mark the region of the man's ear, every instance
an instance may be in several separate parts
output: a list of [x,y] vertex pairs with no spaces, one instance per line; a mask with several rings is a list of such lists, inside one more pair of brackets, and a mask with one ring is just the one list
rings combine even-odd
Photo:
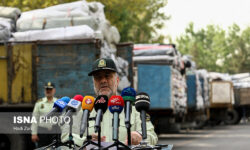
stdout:
[[117,88],[119,84],[119,75],[117,73]]

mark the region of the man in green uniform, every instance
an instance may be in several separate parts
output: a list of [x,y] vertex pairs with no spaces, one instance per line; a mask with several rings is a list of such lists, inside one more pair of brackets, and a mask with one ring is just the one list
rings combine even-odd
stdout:
[[[114,61],[111,59],[103,58],[95,61],[92,67],[92,71],[88,75],[93,77],[94,88],[96,95],[107,95],[109,99],[113,95],[118,95],[117,90],[119,82],[119,79]],[[142,139],[141,132],[141,124],[140,113],[136,111],[135,107],[133,105],[131,116],[131,141],[132,145],[136,145],[140,143]],[[112,137],[112,122],[113,114],[107,110],[103,116],[103,119],[101,125],[101,133],[102,137],[101,138],[102,142],[113,142]],[[73,140],[76,145],[81,146],[86,137],[86,131],[83,138],[80,138],[79,134],[80,130],[82,110],[73,117]],[[125,125],[125,118],[123,111],[119,116],[120,121],[119,134],[119,141],[124,142],[122,143],[127,143],[127,131]],[[158,138],[154,131],[154,127],[149,119],[147,119],[147,142],[152,145],[156,145]],[[97,135],[94,131],[94,127],[95,121],[90,119],[89,124],[89,132],[92,136],[92,141],[97,141]],[[69,126],[64,126],[62,133],[62,141],[64,142],[68,140]],[[90,118],[97,116],[94,108],[90,115]]]
[[39,147],[47,145],[51,143],[54,136],[53,134],[47,134],[51,131],[52,131],[53,126],[52,122],[51,124],[46,122],[47,123],[40,123],[40,116],[45,116],[53,107],[54,103],[57,99],[58,98],[54,97],[56,91],[55,86],[53,83],[50,82],[46,83],[44,87],[45,91],[44,90],[45,96],[37,101],[34,108],[33,112],[33,116],[36,118],[37,122],[38,123],[32,123],[31,128],[32,132],[31,141],[37,143],[37,147]]

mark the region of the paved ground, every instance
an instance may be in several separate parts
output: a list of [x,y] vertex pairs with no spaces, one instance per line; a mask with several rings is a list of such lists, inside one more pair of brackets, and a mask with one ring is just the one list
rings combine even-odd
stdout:
[[185,130],[182,131],[178,134],[163,134],[159,135],[159,144],[173,144],[174,146],[173,150],[250,150],[250,124],[249,122],[245,124],[242,123],[238,125],[222,125],[214,127],[206,127],[205,129],[201,130],[193,130],[189,131]]

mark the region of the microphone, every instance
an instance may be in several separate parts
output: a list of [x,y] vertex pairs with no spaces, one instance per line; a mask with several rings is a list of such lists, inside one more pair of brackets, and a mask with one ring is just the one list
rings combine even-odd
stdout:
[[136,96],[135,106],[137,111],[140,112],[140,116],[142,121],[141,125],[142,131],[142,138],[145,140],[147,138],[146,127],[146,112],[149,110],[150,106],[150,99],[149,95],[143,92],[139,93]]
[[[74,98],[70,100],[66,107],[66,111],[65,116],[66,117],[72,116],[72,113],[75,112],[79,111],[81,106],[81,103],[83,99],[83,96],[81,95],[76,95],[73,97]],[[62,122],[61,125],[64,125],[65,122]]]
[[113,140],[118,140],[119,124],[119,115],[122,111],[124,106],[124,101],[122,97],[120,96],[111,96],[111,97],[108,102],[108,106],[110,111],[113,115]]
[[66,107],[70,100],[70,98],[65,96],[65,97],[60,98],[62,99],[58,99],[58,100],[54,102],[54,105],[50,112],[46,114],[45,118],[46,116],[46,118],[49,117],[53,116],[56,112],[62,112],[65,107]]
[[130,128],[131,124],[130,126],[130,116],[132,111],[131,104],[134,103],[136,94],[136,92],[133,88],[129,87],[125,88],[124,88],[121,93],[121,95],[125,103],[125,122],[126,128]]
[[107,105],[108,101],[108,97],[105,95],[99,95],[96,99],[95,101],[94,108],[97,113],[95,123],[95,132],[98,132],[100,129],[100,122],[101,124],[103,114],[106,112],[108,106]]
[[81,125],[80,130],[80,137],[82,137],[87,127],[88,120],[89,116],[89,114],[92,110],[94,106],[94,102],[95,100],[93,99],[96,99],[92,96],[85,96],[82,102],[82,106],[83,112]]

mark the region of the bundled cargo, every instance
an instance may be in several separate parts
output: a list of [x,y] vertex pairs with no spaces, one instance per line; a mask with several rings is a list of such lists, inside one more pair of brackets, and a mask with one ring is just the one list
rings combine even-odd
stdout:
[[13,20],[17,20],[21,13],[20,9],[16,8],[6,7],[0,6],[0,17],[9,18]]
[[235,96],[236,105],[244,106],[246,105],[250,105],[250,98],[249,100],[250,96],[250,73],[239,73],[241,74],[237,74],[231,75],[233,83],[234,88]]
[[234,88],[250,88],[250,73],[241,73],[239,74],[231,75],[232,80],[233,82]]
[[204,69],[200,69],[202,70],[197,70],[197,74],[198,74],[201,85],[202,95],[202,97],[204,101],[205,107],[209,107],[210,103],[209,102],[209,85],[208,76],[208,72]]
[[187,109],[187,99],[186,88],[187,88],[185,76],[184,78],[179,71],[173,68],[172,71],[172,90],[173,98],[175,109],[184,114],[186,113]]
[[174,44],[162,44],[164,45],[156,44],[136,44],[134,47],[134,52],[133,50],[134,55],[133,59],[135,63],[147,63],[156,64],[154,63],[161,64],[170,65],[180,71],[180,70],[184,68],[184,66],[183,61],[182,61],[180,52],[176,49]]
[[19,32],[13,33],[13,38],[9,41],[20,41],[24,42],[31,41],[39,41],[58,40],[63,40],[82,39],[90,39],[95,37],[95,33],[94,32],[89,26],[83,25],[82,26],[78,26],[62,28],[58,28],[43,30],[35,30],[23,32]]
[[8,40],[11,36],[11,32],[13,32],[15,31],[16,21],[20,15],[21,13],[21,12],[18,8],[4,7],[0,6],[0,41],[8,41]]
[[209,72],[208,75],[208,77],[210,81],[219,80],[228,81],[232,81],[232,80],[229,74],[223,73],[213,72]]
[[[78,2],[67,3],[49,7],[48,8],[40,9],[24,12],[22,14],[20,18],[17,22],[17,31],[22,31],[33,30],[49,28],[61,27],[65,27],[69,25],[73,25],[73,24],[72,20],[76,17],[88,17],[89,15],[89,11],[90,11],[88,3],[85,1],[76,1]],[[58,19],[60,19],[60,24],[58,24]],[[52,25],[54,26],[49,26]]]
[[148,56],[165,55],[174,56],[176,52],[174,51],[176,51],[172,45],[164,45],[154,44],[150,45],[146,44],[136,44],[134,48],[134,52],[133,50],[134,56]]
[[186,113],[187,104],[186,87],[186,82],[185,77],[182,76],[181,69],[183,69],[184,65],[179,52],[175,47],[175,45],[171,44],[136,44],[133,51],[134,55],[133,59],[137,68],[138,76],[138,81],[137,85],[139,91],[143,91],[148,92],[151,97],[152,101],[151,109],[155,110],[159,109],[163,109],[171,111],[177,115]]
[[205,109],[205,104],[204,100],[202,96],[202,91],[201,82],[198,73],[194,74],[191,74],[187,75],[186,79],[187,81],[187,95],[188,109],[196,110],[200,110]]
[[120,57],[116,57],[116,46],[120,40],[120,36],[119,32],[116,27],[112,26],[105,16],[104,11],[104,5],[98,2],[87,2],[84,0],[80,1],[53,6],[46,8],[23,12],[21,16],[17,21],[17,32],[13,34],[12,42],[31,41],[63,40],[78,39],[78,40],[85,39],[91,39],[93,38],[101,40],[101,52],[100,57],[104,57],[111,58],[115,61],[118,69],[118,73],[123,84],[119,87],[120,92],[124,88],[131,85],[130,81],[129,83],[125,72],[128,72],[129,65],[127,61]]

